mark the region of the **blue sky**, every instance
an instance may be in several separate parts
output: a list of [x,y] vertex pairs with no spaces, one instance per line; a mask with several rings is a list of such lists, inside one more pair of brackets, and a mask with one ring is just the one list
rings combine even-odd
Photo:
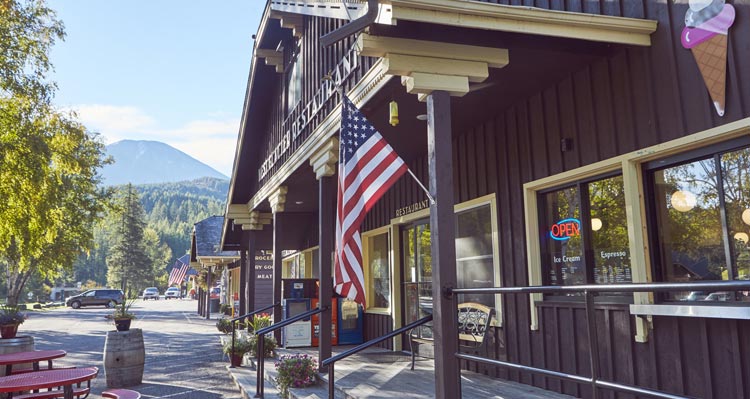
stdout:
[[162,141],[183,151],[225,174],[230,176],[254,41],[250,36],[255,33],[266,1],[259,0],[185,1],[167,0],[151,1],[48,0],[48,4],[65,24],[66,40],[53,46],[51,57],[56,71],[50,76],[59,84],[55,102],[59,107],[77,110],[81,121],[90,129],[103,134],[106,143],[129,139]]

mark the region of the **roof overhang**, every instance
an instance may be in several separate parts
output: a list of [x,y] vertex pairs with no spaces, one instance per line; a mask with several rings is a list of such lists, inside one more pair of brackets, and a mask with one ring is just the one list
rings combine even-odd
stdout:
[[650,35],[657,29],[657,22],[651,20],[551,10],[529,7],[503,5],[467,0],[390,0],[391,6],[390,14],[392,19],[390,23],[395,24],[400,20],[462,27],[587,40],[594,41],[645,46],[651,45]]

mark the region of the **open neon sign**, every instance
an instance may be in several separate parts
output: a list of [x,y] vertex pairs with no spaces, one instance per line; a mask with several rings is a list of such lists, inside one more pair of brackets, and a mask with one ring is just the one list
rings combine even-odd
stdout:
[[550,227],[550,231],[549,233],[551,238],[560,241],[566,241],[573,237],[580,235],[580,221],[575,218],[567,218],[559,221],[555,224]]

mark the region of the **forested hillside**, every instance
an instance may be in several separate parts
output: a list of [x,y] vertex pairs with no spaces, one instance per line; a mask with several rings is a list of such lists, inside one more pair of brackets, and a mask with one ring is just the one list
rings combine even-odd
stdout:
[[[168,253],[169,257],[164,260],[164,270],[166,276],[166,266],[171,266],[175,260],[189,250],[191,235],[194,223],[210,216],[223,214],[228,188],[228,181],[214,178],[201,178],[196,180],[185,182],[153,184],[134,186],[139,196],[145,215],[147,237],[153,232],[159,239],[151,241],[152,250]],[[96,248],[76,262],[73,282],[79,281],[85,284],[89,280],[99,285],[105,285],[107,280],[107,270],[106,261],[114,241],[115,219],[109,214],[95,230]],[[164,243],[169,248],[159,249]]]

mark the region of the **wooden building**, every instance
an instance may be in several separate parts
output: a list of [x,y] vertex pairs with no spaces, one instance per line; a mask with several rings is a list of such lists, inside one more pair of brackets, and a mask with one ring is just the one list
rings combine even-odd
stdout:
[[[402,177],[368,215],[362,228],[368,307],[365,312],[365,340],[378,337],[424,315],[427,303],[435,315],[435,334],[441,341],[435,352],[437,392],[447,398],[458,397],[450,386],[456,375],[454,336],[444,312],[469,299],[495,308],[493,358],[577,375],[590,375],[584,306],[580,295],[482,295],[458,298],[441,295],[442,287],[507,287],[750,279],[750,179],[750,46],[750,3],[735,1],[727,34],[713,32],[710,36],[728,42],[726,52],[716,51],[713,72],[703,65],[702,43],[693,47],[686,23],[714,21],[714,12],[729,12],[722,0],[706,3],[659,1],[512,1],[430,0],[349,1],[346,9],[331,1],[270,1],[261,21],[255,41],[222,238],[223,250],[240,250],[243,268],[253,271],[255,251],[272,250],[275,300],[279,299],[283,250],[316,251],[322,292],[329,292],[340,118],[340,87],[437,198],[433,206],[413,179]],[[750,299],[747,292],[703,292],[689,290],[667,294],[615,294],[597,297],[598,367],[606,380],[700,398],[750,398]],[[592,397],[590,386],[470,363],[462,367],[580,397]],[[369,17],[367,28],[323,47],[351,21]],[[241,301],[247,309],[254,309],[253,279],[247,279]],[[390,102],[398,103],[398,125],[389,124]],[[398,350],[405,344],[398,338],[385,346]],[[634,397],[602,390],[601,397]]]
[[[226,270],[241,257],[238,252],[221,250],[220,243],[224,216],[211,216],[194,224],[194,228],[191,237],[190,264],[201,276],[206,284],[206,290],[199,288],[197,295],[199,300],[198,305],[198,313],[209,319],[212,312],[218,313],[218,309],[212,310],[210,304],[211,290],[218,282],[214,276],[225,273],[234,274]],[[219,297],[215,298],[222,303],[231,303],[233,297],[231,289],[232,285],[231,279],[227,275],[226,284],[223,291],[224,297],[222,301]],[[239,273],[233,273],[237,275],[235,286],[239,286]]]

